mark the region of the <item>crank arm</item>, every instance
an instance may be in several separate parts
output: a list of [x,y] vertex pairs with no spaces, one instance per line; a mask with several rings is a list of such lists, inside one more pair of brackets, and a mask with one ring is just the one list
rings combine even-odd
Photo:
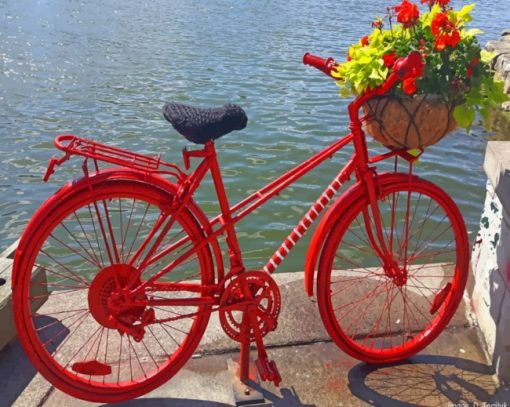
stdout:
[[247,306],[248,320],[255,335],[255,341],[258,353],[258,357],[255,362],[257,368],[261,379],[265,381],[272,381],[276,387],[279,387],[282,379],[275,362],[268,358],[257,321],[257,306]]

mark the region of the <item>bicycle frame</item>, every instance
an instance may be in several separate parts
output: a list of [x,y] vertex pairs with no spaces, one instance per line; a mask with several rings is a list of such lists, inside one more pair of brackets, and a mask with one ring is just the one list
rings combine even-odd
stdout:
[[[150,278],[134,289],[133,295],[156,283],[161,290],[166,284],[169,291],[177,287],[172,283],[164,283],[158,284],[157,280],[185,261],[196,251],[215,240],[221,235],[225,234],[229,253],[230,269],[228,276],[244,271],[243,261],[234,226],[239,222],[283,190],[352,142],[355,148],[355,152],[347,163],[334,178],[266,263],[263,270],[269,273],[274,272],[278,266],[319,216],[341,187],[355,172],[358,180],[363,180],[373,204],[372,213],[375,218],[379,217],[376,201],[376,192],[373,176],[374,171],[370,164],[400,155],[410,161],[416,159],[404,151],[396,150],[369,159],[364,134],[361,128],[361,122],[358,118],[359,126],[356,126],[356,121],[351,121],[352,132],[324,149],[235,205],[230,206],[221,175],[213,142],[208,142],[202,150],[184,151],[184,162],[188,168],[190,156],[203,159],[194,171],[181,184],[177,204],[170,212],[174,214],[181,210],[201,184],[206,174],[210,171],[218,199],[221,213],[209,222],[212,230],[204,240],[185,252]],[[168,223],[162,231],[156,231],[165,221],[157,223],[132,260],[145,250],[148,243],[159,232],[159,238],[148,253],[142,263],[141,269],[153,263],[187,242],[187,237],[162,250],[155,256],[151,257],[155,252],[166,231],[170,229],[172,222]],[[196,299],[180,299],[148,300],[140,302],[133,302],[133,305],[185,305],[212,304],[217,303],[211,297],[205,298],[201,297]],[[370,240],[383,258],[388,255],[380,227],[376,231],[377,239],[368,227]],[[179,285],[180,289],[198,292],[201,285]]]
[[[87,159],[92,157],[97,171],[98,167],[97,161],[105,161],[130,167],[142,172],[155,172],[172,176],[177,179],[178,192],[172,204],[157,221],[129,262],[130,267],[146,252],[138,267],[140,274],[147,267],[188,242],[190,237],[184,238],[164,248],[155,254],[164,238],[173,225],[173,220],[187,205],[207,174],[211,174],[221,213],[210,220],[207,236],[141,284],[134,287],[137,276],[133,276],[130,286],[132,298],[144,290],[174,291],[178,289],[191,292],[202,293],[200,297],[184,299],[160,299],[130,300],[132,306],[190,306],[218,304],[218,287],[223,287],[225,279],[244,271],[242,256],[235,229],[236,224],[299,179],[351,143],[354,147],[354,154],[328,185],[262,268],[265,272],[273,273],[322,212],[344,183],[355,173],[357,180],[363,183],[368,194],[376,230],[372,232],[369,214],[366,214],[367,235],[374,249],[385,262],[390,256],[382,235],[377,204],[377,190],[374,179],[375,169],[373,163],[399,156],[412,163],[417,157],[409,155],[405,150],[395,150],[370,158],[361,124],[365,118],[359,118],[359,110],[366,100],[385,91],[380,88],[362,95],[349,105],[350,125],[351,133],[333,143],[238,203],[230,206],[219,167],[214,142],[210,141],[199,150],[183,150],[183,159],[186,170],[190,168],[190,158],[203,159],[191,174],[187,175],[174,164],[162,161],[159,156],[154,159],[77,138],[71,135],[58,136],[56,146],[66,152],[64,158],[51,160],[45,176],[46,181],[54,171],[54,166],[61,164],[73,154],[85,155],[84,171],[87,176]],[[214,242],[225,233],[229,256],[229,271],[226,276],[222,268],[217,270],[217,284],[207,287],[199,284],[187,283],[157,282],[159,279],[184,262],[200,249]],[[63,145],[61,141],[69,141],[68,146]],[[152,245],[146,253],[149,243],[154,239]]]
[[[203,159],[191,174],[187,175],[175,164],[162,161],[160,157],[152,158],[67,135],[59,136],[56,141],[57,147],[67,153],[60,159],[52,158],[44,178],[46,181],[54,170],[54,165],[60,165],[73,154],[85,156],[84,170],[87,175],[87,159],[92,158],[98,171],[97,161],[105,161],[144,172],[170,175],[177,179],[178,192],[171,206],[165,210],[129,262],[130,267],[146,252],[137,268],[141,274],[146,267],[188,242],[189,238],[183,238],[155,254],[177,215],[190,203],[194,193],[200,186],[207,173],[211,173],[221,213],[209,222],[209,230],[205,238],[142,283],[134,287],[137,276],[133,276],[129,288],[133,298],[144,290],[156,287],[160,290],[173,291],[177,289],[203,294],[194,299],[131,300],[132,305],[193,305],[218,304],[218,287],[222,287],[226,279],[244,271],[242,256],[235,230],[235,224],[246,217],[269,200],[350,143],[354,145],[354,154],[329,184],[262,268],[270,274],[274,271],[318,217],[344,183],[355,173],[357,181],[362,183],[367,193],[375,227],[373,232],[368,211],[364,215],[367,234],[373,248],[385,264],[392,264],[392,255],[386,246],[382,231],[378,206],[373,163],[399,156],[412,163],[418,158],[409,154],[405,149],[391,149],[386,153],[370,158],[362,125],[366,117],[359,118],[359,110],[371,98],[385,94],[401,78],[406,69],[404,60],[401,68],[394,70],[382,86],[365,92],[348,105],[351,133],[330,145],[233,206],[230,206],[223,182],[213,141],[207,142],[201,150],[183,150],[184,167],[189,170],[191,157]],[[185,261],[198,250],[214,242],[225,233],[229,256],[229,271],[226,276],[222,268],[217,271],[217,284],[205,288],[199,284],[165,283],[156,281]],[[309,58],[314,66],[331,76],[333,60],[320,60],[317,64],[307,53],[304,62]],[[147,252],[148,245],[155,238],[154,242]],[[68,146],[63,145],[61,141],[69,141]]]
[[[385,84],[360,96],[349,105],[350,133],[336,141],[234,205],[230,205],[221,174],[214,142],[204,136],[213,119],[198,127],[203,148],[183,151],[185,172],[175,164],[70,135],[58,136],[54,144],[66,154],[50,161],[45,177],[46,181],[57,166],[76,154],[83,158],[84,177],[65,186],[39,209],[24,232],[14,263],[13,291],[17,330],[32,362],[50,382],[71,394],[93,401],[115,401],[140,396],[174,375],[192,355],[206,329],[211,313],[215,311],[224,334],[240,344],[238,377],[246,384],[250,376],[250,348],[256,344],[258,358],[254,361],[261,379],[279,385],[281,378],[275,363],[268,356],[262,339],[276,328],[283,301],[276,281],[270,276],[327,206],[328,210],[314,234],[305,263],[305,289],[312,296],[317,269],[317,303],[326,329],[336,344],[351,356],[369,363],[402,361],[425,347],[444,329],[461,300],[468,273],[468,241],[461,214],[452,199],[439,187],[412,174],[412,164],[418,157],[396,148],[370,158],[368,151],[359,111],[368,99],[384,94],[399,80],[418,75],[422,56],[416,52],[398,60]],[[353,153],[262,267],[246,271],[235,227],[237,223],[348,145],[353,145]],[[219,214],[208,218],[192,198],[210,172],[219,205]],[[304,61],[330,75],[333,61],[305,54]],[[49,290],[43,297],[32,291],[33,276],[41,270],[50,277],[40,283]],[[394,158],[394,171],[378,175],[375,163]],[[353,175],[355,184],[335,201],[335,195]],[[398,172],[398,157],[410,163],[408,173]],[[42,298],[48,300],[48,310],[32,312]],[[59,332],[42,330],[66,320]],[[73,293],[67,303],[52,295]],[[146,360],[154,365],[148,375],[144,367]],[[228,267],[221,249],[228,248]],[[200,161],[189,172],[191,158]],[[102,163],[115,164],[115,168],[104,169]],[[226,131],[207,135],[215,139]],[[174,337],[165,327],[172,329],[180,333]],[[408,240],[412,251],[407,262]],[[137,360],[141,371],[131,366]],[[368,314],[372,308],[377,310],[374,317]],[[195,110],[197,119],[205,111]],[[159,309],[172,306],[186,309]],[[40,317],[49,323],[39,325]],[[55,352],[46,346],[56,344]]]

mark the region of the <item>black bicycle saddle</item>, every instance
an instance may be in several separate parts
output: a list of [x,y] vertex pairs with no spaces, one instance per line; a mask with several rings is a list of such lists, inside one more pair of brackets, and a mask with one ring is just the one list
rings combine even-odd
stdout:
[[233,104],[226,104],[222,107],[218,108],[199,108],[177,103],[168,103],[163,108],[163,114],[166,120],[170,122],[175,129],[188,140],[194,143],[200,144],[204,144],[210,140],[214,140],[232,131],[245,128],[248,120],[246,114],[242,108]]

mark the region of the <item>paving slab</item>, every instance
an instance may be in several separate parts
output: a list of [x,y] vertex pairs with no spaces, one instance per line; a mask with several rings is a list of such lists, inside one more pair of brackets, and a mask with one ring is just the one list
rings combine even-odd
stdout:
[[[265,382],[258,388],[266,399],[266,405],[281,406],[325,406],[446,406],[456,404],[473,406],[510,402],[510,389],[496,385],[492,375],[492,368],[485,363],[475,328],[449,328],[425,351],[405,362],[391,365],[366,365],[344,354],[332,342],[320,342],[304,345],[280,346],[269,350],[270,355],[278,364],[283,380],[279,389]],[[193,359],[170,381],[154,391],[139,399],[116,404],[116,406],[170,406],[197,407],[234,406],[234,402],[227,360],[236,354],[222,354],[205,356]],[[43,404],[46,407],[76,406],[83,407],[100,405],[74,399],[55,389]]]

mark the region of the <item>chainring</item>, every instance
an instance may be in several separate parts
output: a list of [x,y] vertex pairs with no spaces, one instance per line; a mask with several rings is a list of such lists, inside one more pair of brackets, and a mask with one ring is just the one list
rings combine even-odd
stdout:
[[260,336],[263,337],[268,333],[276,329],[277,325],[277,321],[281,306],[281,300],[280,291],[275,281],[267,272],[261,271],[248,271],[234,276],[223,292],[220,302],[219,317],[221,325],[225,333],[232,339],[238,342],[242,342],[244,336],[243,332],[243,328],[249,330],[249,338],[250,342],[255,340],[256,335],[253,323],[246,318],[247,327],[243,327],[243,322],[248,306],[252,307]]

